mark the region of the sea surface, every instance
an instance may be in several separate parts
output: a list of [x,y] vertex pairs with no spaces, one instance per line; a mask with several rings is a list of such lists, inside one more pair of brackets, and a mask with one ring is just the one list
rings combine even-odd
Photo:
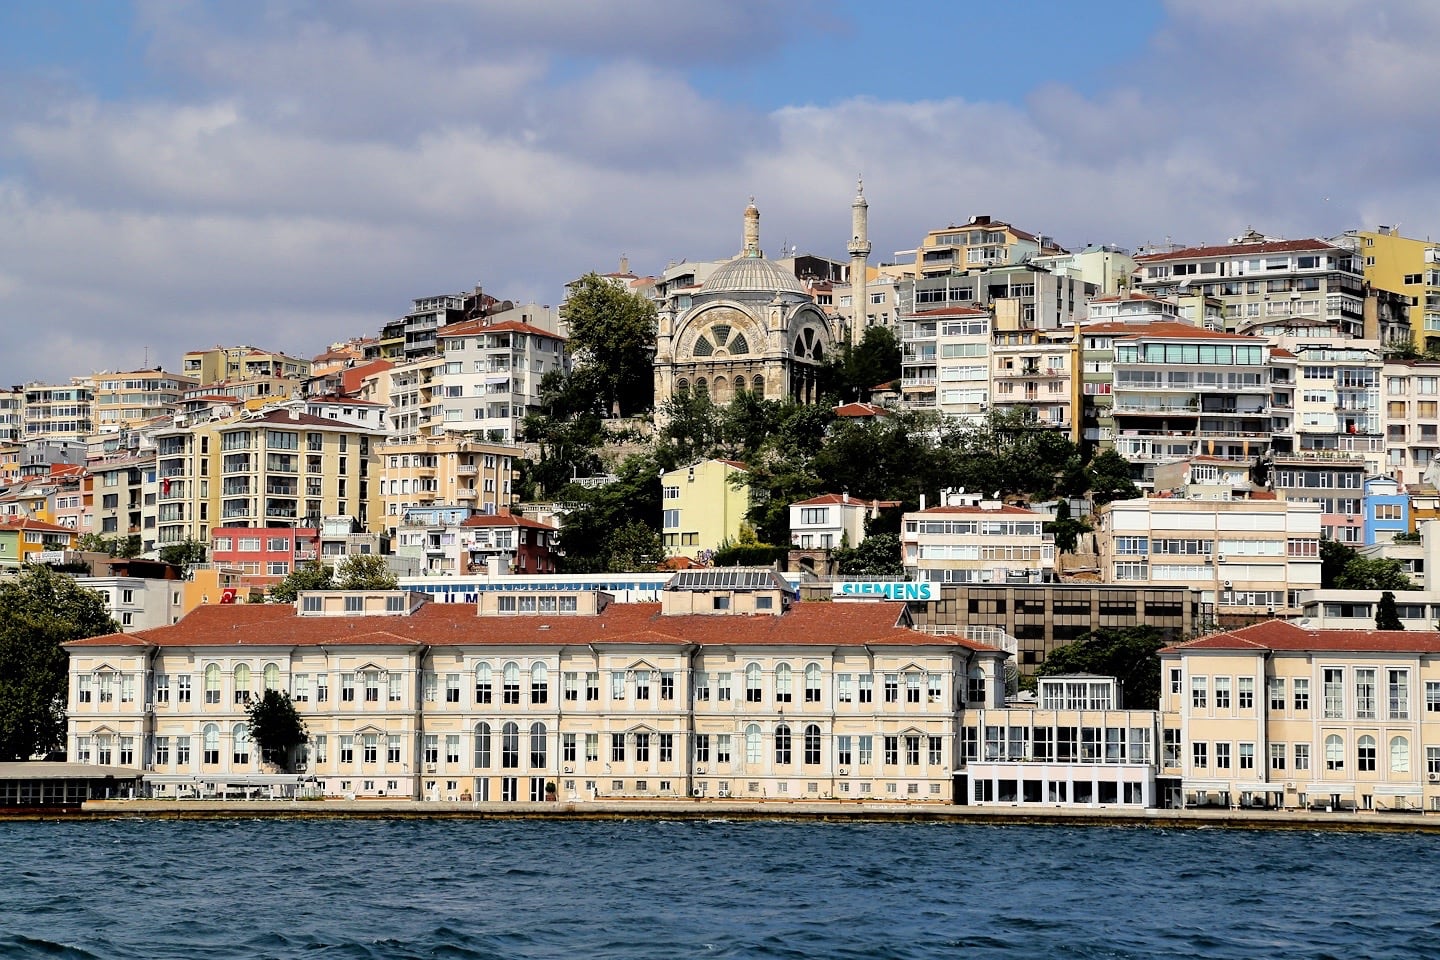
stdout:
[[551,958],[1187,958],[1440,958],[1440,839],[1419,835],[885,823],[869,825],[771,822],[610,822],[267,820],[191,822],[131,820],[0,824],[0,957],[7,958]]

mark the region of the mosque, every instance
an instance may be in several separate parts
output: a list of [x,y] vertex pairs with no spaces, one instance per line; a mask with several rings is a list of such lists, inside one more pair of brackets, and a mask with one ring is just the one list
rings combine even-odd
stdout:
[[[764,256],[759,235],[760,213],[752,198],[744,213],[743,247],[740,253],[680,295],[665,297],[659,310],[654,370],[657,403],[688,391],[706,392],[715,403],[728,403],[742,389],[769,399],[791,399],[804,403],[817,403],[819,370],[847,338],[857,343],[862,332],[856,324],[827,316],[791,270]],[[852,239],[849,245],[851,304],[865,304],[866,261],[869,255],[867,204],[861,185],[852,204]]]

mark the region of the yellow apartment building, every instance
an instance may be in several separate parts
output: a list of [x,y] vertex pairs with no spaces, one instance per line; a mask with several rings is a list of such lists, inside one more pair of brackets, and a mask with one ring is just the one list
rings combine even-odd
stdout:
[[1346,236],[1353,239],[1357,254],[1361,257],[1365,279],[1376,288],[1399,293],[1410,299],[1409,317],[1411,331],[1417,348],[1428,349],[1440,346],[1440,242],[1401,237],[1396,228],[1381,225],[1376,231],[1353,231]]
[[667,553],[695,557],[699,552],[718,549],[724,542],[737,540],[751,504],[751,493],[747,482],[736,485],[731,478],[748,475],[748,466],[736,461],[710,458],[662,474],[662,533]]
[[493,514],[518,502],[516,463],[523,453],[519,448],[475,441],[451,434],[404,442],[383,443],[376,447],[379,459],[383,525],[393,539],[398,528],[412,510],[447,505],[468,507],[478,513]]

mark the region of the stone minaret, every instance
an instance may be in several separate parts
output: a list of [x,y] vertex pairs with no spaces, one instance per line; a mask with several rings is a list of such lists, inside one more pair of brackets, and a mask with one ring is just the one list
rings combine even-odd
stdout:
[[759,212],[752,195],[744,213],[744,222],[743,245],[741,256],[755,258],[763,257],[760,247],[759,234]]
[[852,203],[852,239],[848,247],[850,258],[850,276],[852,312],[849,333],[849,339],[852,346],[858,346],[864,334],[868,303],[866,284],[867,262],[872,249],[868,236],[868,204],[863,195],[863,180],[857,178],[857,193]]

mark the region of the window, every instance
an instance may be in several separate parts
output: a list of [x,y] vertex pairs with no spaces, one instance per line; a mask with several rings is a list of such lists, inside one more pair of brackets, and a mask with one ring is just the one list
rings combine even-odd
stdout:
[[502,693],[503,704],[516,705],[520,704],[519,667],[516,662],[507,662],[502,669],[503,686]]
[[709,674],[704,671],[696,671],[693,675],[693,694],[695,702],[708,702],[710,699],[710,683]]
[[1217,709],[1229,709],[1231,699],[1230,692],[1230,677],[1214,677],[1214,704]]
[[519,727],[516,722],[512,721],[503,725],[501,736],[501,765],[503,769],[517,769],[519,765]]
[[530,698],[532,704],[545,704],[548,700],[548,669],[546,663],[538,662],[532,665],[531,672],[531,689]]
[[715,759],[717,764],[727,764],[731,763],[732,751],[732,738],[730,734],[718,734],[716,737],[716,748]]
[[1440,682],[1434,681],[1425,681],[1425,708],[1426,712],[1440,712]]
[[883,762],[887,765],[898,765],[899,761],[898,757],[899,751],[899,736],[887,735],[882,737],[883,755]]
[[746,764],[757,764],[761,762],[761,731],[758,724],[749,724],[745,729]]
[[426,734],[423,739],[423,761],[428,764],[438,764],[439,760],[439,734]]
[[790,703],[793,699],[793,686],[792,669],[789,664],[783,663],[777,665],[774,672],[775,684],[775,699],[777,703]]
[[[853,677],[850,673],[836,675],[837,702],[842,703],[853,703]],[[1440,684],[1437,684],[1437,703],[1440,703]]]
[[906,674],[905,678],[906,682],[906,704],[917,704],[920,702],[921,686],[921,677],[919,673],[912,672]]
[[660,692],[659,699],[663,701],[670,701],[674,699],[675,679],[674,671],[662,671],[660,674]]
[[874,679],[872,674],[867,673],[859,675],[859,702],[863,704],[873,703],[873,683]]
[[599,733],[585,733],[585,756],[587,762],[598,762],[599,756]]
[[1270,769],[1273,771],[1284,771],[1286,768],[1286,759],[1287,753],[1285,743],[1272,743],[1269,745],[1270,761]]
[[[351,673],[346,673],[341,675],[341,702],[353,702],[355,698],[355,675]],[[427,673],[426,677],[427,683],[426,698],[429,702],[434,700],[434,675]]]
[[363,762],[372,764],[378,762],[378,735],[374,734],[364,734],[362,738],[363,752]]
[[1324,717],[1328,719],[1335,719],[1343,716],[1343,668],[1324,668],[1322,676],[1324,700]]
[[883,681],[884,689],[884,703],[894,703],[898,702],[898,675],[892,673],[884,675]]
[[578,673],[571,671],[565,671],[562,677],[562,694],[564,702],[578,702]]
[[1268,689],[1269,709],[1273,712],[1283,713],[1286,705],[1286,682],[1284,677],[1271,677],[1267,682]]
[[821,737],[819,725],[811,724],[804,727],[804,747],[803,762],[807,765],[819,765],[821,756]]
[[488,663],[481,663],[476,666],[475,693],[475,701],[477,705],[492,703],[492,669]]
[[1294,769],[1298,772],[1308,771],[1310,768],[1310,744],[1296,743],[1293,751],[1294,759]]
[[610,735],[611,747],[610,755],[612,763],[623,763],[625,760],[625,738],[623,733],[614,733]]
[[530,726],[530,768],[535,769],[544,768],[547,764],[547,739],[545,723],[535,722]]
[[693,739],[693,752],[694,762],[703,764],[710,762],[710,734],[696,734]]
[[761,666],[757,663],[749,663],[745,669],[745,686],[746,702],[753,703],[758,703],[762,701],[761,675]]
[[792,753],[791,732],[789,726],[782,723],[775,728],[774,738],[775,760],[776,765],[789,765],[792,761]]
[[1292,681],[1293,703],[1293,709],[1297,712],[1304,712],[1309,710],[1309,700],[1310,680],[1306,678],[1296,678]]
[[1196,768],[1204,768],[1208,767],[1207,744],[1203,742],[1194,742],[1192,745],[1192,766]]
[[1373,772],[1376,768],[1376,739],[1368,734],[1360,736],[1357,742],[1357,769],[1362,772]]
[[657,733],[659,755],[658,760],[662,763],[666,763],[673,762],[673,757],[674,735],[670,733]]
[[205,704],[218,704],[220,700],[220,669],[217,663],[207,664],[204,671],[205,693]]
[[1390,754],[1390,772],[1395,773],[1410,773],[1410,752],[1408,739],[1403,736],[1393,736],[1389,742]]
[[821,699],[820,679],[821,675],[821,667],[817,662],[806,665],[805,672],[805,690],[804,697],[806,703],[819,703]]
[[1191,680],[1192,709],[1204,709],[1207,704],[1207,677],[1192,677]]
[[1393,720],[1401,720],[1408,719],[1409,709],[1408,682],[1409,670],[1392,668],[1387,670],[1388,706],[1388,717]]
[[860,765],[869,765],[873,763],[873,737],[870,735],[862,735],[857,738],[857,760]]
[[[209,765],[219,764],[219,728],[217,724],[206,724],[202,730],[202,738],[203,746],[202,763]],[[101,763],[108,763],[108,760],[102,760]]]
[[1238,743],[1239,765],[1239,769],[1244,770],[1253,770],[1255,766],[1255,743]]
[[249,739],[249,727],[243,723],[237,723],[232,729],[232,752],[233,764],[237,766],[244,766],[250,764]]
[[1326,737],[1325,744],[1325,751],[1326,769],[1332,771],[1344,770],[1344,754],[1343,739],[1338,734],[1333,734]]
[[626,695],[625,686],[625,679],[624,672],[619,670],[614,670],[610,671],[611,691],[610,695],[612,700],[624,700]]
[[648,701],[650,698],[650,671],[646,670],[638,670],[634,672],[635,682],[635,699],[638,701]]
[[1214,746],[1215,767],[1218,769],[1229,769],[1231,766],[1231,744],[1227,742],[1216,742]]
[[599,683],[599,672],[587,672],[585,676],[586,686],[586,702],[598,702],[600,690]]
[[716,700],[722,702],[729,702],[732,698],[732,674],[729,672],[722,672],[716,675]]
[[[402,744],[402,738],[398,735],[387,735],[387,763],[392,764],[397,764],[401,762]],[[457,754],[454,762],[458,762],[458,736],[455,750]]]
[[1171,668],[1169,672],[1169,692],[1174,695],[1179,695],[1182,691],[1182,677],[1180,668]]
[[[1357,719],[1374,719],[1376,714],[1375,697],[1376,672],[1374,668],[1355,668],[1355,715]],[[1329,716],[1328,701],[1327,695],[1327,716]]]

